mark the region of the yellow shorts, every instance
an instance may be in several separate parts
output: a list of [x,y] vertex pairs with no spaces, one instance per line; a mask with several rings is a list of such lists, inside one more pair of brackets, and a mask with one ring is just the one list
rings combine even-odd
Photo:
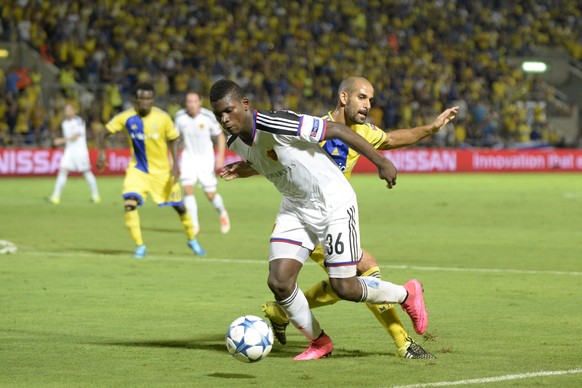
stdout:
[[124,181],[122,193],[124,198],[133,197],[137,197],[139,206],[143,205],[147,197],[148,192],[151,196],[153,201],[159,206],[177,206],[182,204],[181,189],[179,183],[173,181],[175,180],[170,173],[161,173],[153,174],[145,173],[135,168],[131,167],[126,170],[126,175]]
[[325,265],[325,258],[322,246],[319,244],[313,251],[309,257],[310,257],[310,259],[314,261],[327,272],[327,268]]

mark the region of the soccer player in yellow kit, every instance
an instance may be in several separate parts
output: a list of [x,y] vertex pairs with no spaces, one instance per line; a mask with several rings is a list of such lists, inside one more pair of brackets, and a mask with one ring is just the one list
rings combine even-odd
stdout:
[[[127,168],[122,191],[124,200],[125,212],[125,223],[136,245],[134,258],[143,258],[146,254],[146,246],[143,241],[139,215],[137,207],[143,205],[149,192],[153,201],[160,206],[172,206],[178,214],[186,232],[188,239],[187,243],[196,255],[205,255],[205,251],[196,239],[192,220],[183,203],[181,195],[181,190],[178,182],[179,170],[177,155],[179,133],[175,127],[171,117],[164,111],[154,106],[154,90],[152,85],[145,83],[137,85],[135,89],[135,107],[116,115],[106,126],[106,130],[101,132],[98,137],[98,156],[97,167],[101,172],[106,165],[105,139],[111,135],[124,130],[131,145],[131,160]],[[168,147],[174,162],[171,167],[168,156]]]
[[[374,95],[374,88],[367,79],[360,77],[349,77],[342,82],[339,88],[338,103],[334,111],[324,116],[327,120],[345,124],[364,138],[378,150],[388,150],[411,145],[432,134],[437,132],[455,117],[458,107],[448,109],[441,113],[431,124],[409,129],[402,129],[389,132],[385,132],[366,121]],[[411,338],[404,328],[393,306],[388,304],[378,305],[365,303],[392,338],[398,351],[398,355],[405,358],[420,359],[426,359],[435,358],[432,354],[426,351]],[[357,152],[338,140],[334,139],[320,143],[322,147],[338,165],[348,180],[360,156]],[[305,294],[311,308],[333,304],[340,300],[329,285],[327,280],[322,280],[310,288]],[[263,305],[263,310],[271,322],[277,339],[280,343],[285,344],[286,340],[285,328],[289,322],[284,312],[276,302],[268,302]],[[363,249],[363,257],[357,267],[358,275],[380,277],[380,271],[376,259],[367,251]],[[324,261],[324,255],[320,244],[309,257],[315,261],[325,270]]]

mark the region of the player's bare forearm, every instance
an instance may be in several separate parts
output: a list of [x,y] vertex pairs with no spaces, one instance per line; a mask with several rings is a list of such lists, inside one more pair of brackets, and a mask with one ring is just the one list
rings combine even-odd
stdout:
[[399,148],[407,146],[414,144],[427,137],[434,133],[432,125],[426,125],[422,126],[409,129],[400,129],[391,131],[387,134],[386,139],[379,148],[381,150],[387,150]]
[[386,139],[383,144],[378,148],[381,150],[386,150],[404,147],[414,144],[427,137],[437,132],[455,118],[459,107],[457,106],[448,109],[444,111],[430,124],[408,129],[400,129],[388,132]]
[[252,168],[249,162],[243,161],[232,163],[223,167],[219,173],[220,177],[227,181],[233,180],[239,178],[246,178],[251,176],[260,175],[257,171]]
[[221,134],[217,136],[217,155],[215,163],[215,166],[216,170],[220,170],[224,167],[224,163],[226,147],[226,139],[223,133],[219,133]]
[[334,122],[327,122],[327,125],[325,139],[339,139],[357,152],[369,159],[378,169],[380,178],[386,181],[388,188],[392,188],[396,183],[396,176],[397,172],[395,167],[391,161],[379,154],[373,146],[364,138],[343,124]]
[[54,146],[60,146],[65,144],[67,140],[63,137],[57,137],[59,138],[55,138],[53,142]]
[[179,174],[178,152],[178,139],[172,139],[174,140],[169,140],[168,143],[170,151],[171,160],[170,162],[172,167],[171,169],[171,173],[175,180],[179,179],[180,172]]

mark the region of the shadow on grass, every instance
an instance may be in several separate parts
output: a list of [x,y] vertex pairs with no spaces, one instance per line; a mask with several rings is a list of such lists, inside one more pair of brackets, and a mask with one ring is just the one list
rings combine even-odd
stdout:
[[213,377],[227,379],[253,379],[257,377],[255,376],[246,374],[232,373],[211,373],[213,374],[209,374],[206,376]]
[[[282,358],[292,358],[306,350],[308,345],[307,341],[303,342],[299,341],[292,341],[283,346],[277,343],[274,345],[273,349],[269,355],[269,357]],[[371,352],[354,349],[349,349],[336,347],[333,352],[330,358],[351,358],[377,356],[384,356],[391,353],[387,352]]]
[[[193,349],[220,352],[226,352],[226,348],[224,340],[224,335],[215,335],[213,336],[176,340],[155,340],[133,341],[124,341],[99,343],[98,345],[137,347],[172,348]],[[291,359],[305,350],[308,346],[307,341],[305,343],[298,341],[292,341],[283,346],[276,343],[268,357],[273,358],[286,358]],[[372,352],[355,349],[336,348],[330,358],[354,358],[391,355],[389,352]]]
[[138,347],[169,348],[195,349],[225,352],[226,350],[224,335],[217,335],[213,336],[190,339],[166,340],[121,341],[93,343],[97,345],[115,346]]
[[165,228],[146,226],[142,226],[142,231],[147,231],[163,233],[182,234],[184,233],[183,229],[173,228]]

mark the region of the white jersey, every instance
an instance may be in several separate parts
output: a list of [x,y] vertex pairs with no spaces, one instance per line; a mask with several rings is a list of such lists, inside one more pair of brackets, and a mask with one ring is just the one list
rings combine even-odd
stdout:
[[68,139],[76,135],[80,135],[75,139],[66,141],[65,149],[60,164],[60,168],[70,171],[78,171],[83,172],[91,169],[86,137],[86,128],[85,123],[81,117],[77,116],[64,120],[61,125],[63,137]]
[[228,148],[251,163],[251,167],[271,181],[284,196],[283,205],[290,204],[305,208],[318,209],[328,211],[338,208],[355,199],[355,194],[350,184],[340,170],[318,143],[324,139],[327,122],[321,118],[284,111],[254,111],[254,126],[251,143],[247,143],[237,136],[230,136],[228,140]]
[[222,131],[219,124],[211,111],[202,107],[200,113],[194,117],[190,116],[184,109],[177,112],[175,120],[175,125],[182,137],[184,142],[184,151],[189,157],[198,158],[205,161],[214,164],[214,146],[211,138],[220,135]]
[[87,147],[86,132],[86,128],[85,123],[82,118],[78,116],[74,116],[74,117],[70,119],[66,119],[62,122],[61,127],[63,133],[63,137],[68,138],[66,139],[73,137],[75,134],[80,136],[73,140],[67,140],[65,148],[65,152],[70,152],[74,154],[83,154],[88,152]]

